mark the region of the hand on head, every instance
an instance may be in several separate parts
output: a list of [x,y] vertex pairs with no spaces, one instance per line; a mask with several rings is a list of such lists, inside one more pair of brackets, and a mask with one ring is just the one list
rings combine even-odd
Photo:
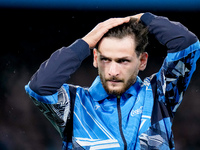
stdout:
[[131,17],[127,17],[123,18],[112,18],[98,24],[84,37],[82,39],[86,42],[87,42],[90,48],[94,48],[99,41],[103,36],[106,33],[112,28],[122,24],[125,23],[129,22],[130,18]]
[[109,31],[109,29],[110,29],[117,26],[121,25],[121,24],[129,22],[130,18],[137,18],[138,22],[143,14],[144,13],[142,13],[135,15],[122,18],[111,18],[107,20],[96,25],[87,35],[82,38],[85,42],[87,42],[89,46],[91,49],[94,48],[99,41],[103,36],[103,35]]

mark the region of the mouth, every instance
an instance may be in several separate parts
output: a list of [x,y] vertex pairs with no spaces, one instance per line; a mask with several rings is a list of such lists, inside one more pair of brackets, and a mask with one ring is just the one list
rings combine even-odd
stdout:
[[112,83],[122,83],[124,81],[122,80],[107,80],[107,82]]

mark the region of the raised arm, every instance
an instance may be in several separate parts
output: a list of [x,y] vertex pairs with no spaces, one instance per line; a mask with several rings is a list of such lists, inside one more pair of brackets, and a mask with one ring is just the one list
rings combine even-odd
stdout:
[[72,73],[74,73],[81,64],[81,63],[86,57],[90,55],[90,48],[94,48],[97,43],[102,37],[109,29],[129,21],[129,17],[125,18],[112,18],[98,24],[94,29],[81,39],[78,40],[68,47],[63,47],[52,54],[50,58],[43,63],[41,65],[39,69],[33,76],[30,81],[29,86],[34,92],[40,95],[51,95],[57,92],[57,91],[69,78]]
[[167,107],[172,117],[174,116],[174,113],[182,101],[185,92],[188,86],[192,76],[196,68],[196,62],[200,55],[200,45],[198,40],[196,36],[180,23],[178,22],[173,22],[169,20],[165,17],[156,16],[150,13],[146,13],[141,17],[141,21],[148,26],[150,33],[153,34],[160,43],[168,48],[168,53],[159,72],[156,75],[156,92],[155,94],[157,99]]
[[186,48],[192,44],[193,44],[198,40],[197,37],[184,26],[180,23],[178,22],[170,21],[168,18],[160,16],[157,16],[150,13],[144,13],[146,14],[142,15],[141,20],[143,23],[149,27],[149,32],[154,35],[155,35],[156,38],[160,43],[168,48],[168,52],[170,53],[180,51]]

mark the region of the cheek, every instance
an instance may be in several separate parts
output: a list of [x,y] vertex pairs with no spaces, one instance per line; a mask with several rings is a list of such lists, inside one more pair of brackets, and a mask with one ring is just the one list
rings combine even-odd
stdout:
[[134,67],[126,68],[128,69],[123,71],[124,75],[128,78],[126,79],[131,78],[134,76],[137,76],[139,71],[137,66],[132,66]]
[[103,77],[106,71],[106,69],[105,65],[104,65],[100,63],[98,63],[98,70],[99,74],[103,75]]
[[98,61],[98,69],[102,72],[106,73],[108,71],[109,67],[108,63],[103,63],[105,62]]

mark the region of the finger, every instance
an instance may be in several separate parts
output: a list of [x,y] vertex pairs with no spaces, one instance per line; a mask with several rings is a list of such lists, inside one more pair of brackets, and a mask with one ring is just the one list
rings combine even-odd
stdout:
[[128,17],[124,18],[111,18],[99,24],[98,23],[97,29],[102,31],[103,35],[104,34],[110,30],[110,29],[120,25],[124,23],[125,23],[129,22],[130,18],[131,17]]
[[112,18],[105,21],[105,26],[110,29],[117,26],[122,24],[125,23],[129,22],[130,18],[131,17],[127,17],[125,18]]
[[102,37],[102,36],[106,33],[112,28],[124,23],[128,22],[130,19],[130,17],[125,17],[127,18],[112,18],[100,23],[91,31],[84,37],[83,36],[83,40],[84,40],[89,44],[90,48],[93,48],[96,44]]
[[137,14],[129,17],[137,19],[138,23],[140,20],[140,19],[144,13],[139,13],[141,14]]

